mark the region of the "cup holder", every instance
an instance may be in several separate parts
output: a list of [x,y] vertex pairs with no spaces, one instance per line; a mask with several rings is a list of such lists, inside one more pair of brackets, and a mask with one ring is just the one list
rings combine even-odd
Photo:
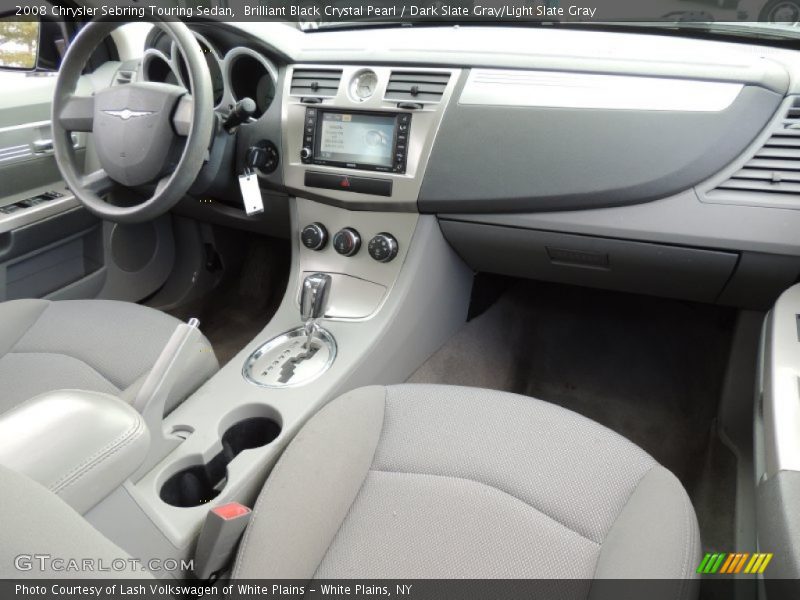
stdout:
[[227,479],[227,465],[242,451],[264,446],[276,439],[282,428],[274,418],[259,416],[241,419],[228,428],[222,436],[222,450],[207,463],[186,468],[172,475],[161,487],[160,494],[162,501],[176,507],[194,507],[207,503],[216,497],[225,486]]

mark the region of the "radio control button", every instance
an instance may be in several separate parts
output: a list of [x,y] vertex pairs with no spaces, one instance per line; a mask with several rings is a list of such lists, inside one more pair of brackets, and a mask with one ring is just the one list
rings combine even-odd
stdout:
[[315,251],[321,250],[326,246],[328,239],[328,232],[324,225],[318,222],[315,222],[304,227],[300,235],[302,243],[305,247]]
[[333,245],[335,250],[340,254],[347,257],[354,256],[359,251],[361,244],[360,234],[353,228],[348,227],[342,229],[335,234],[333,238]]
[[301,149],[300,156],[302,160],[306,160],[310,159],[312,155],[312,151],[309,147],[305,147]]
[[399,248],[396,238],[389,233],[383,232],[373,237],[368,244],[368,254],[375,260],[382,263],[387,263],[391,261],[397,256]]

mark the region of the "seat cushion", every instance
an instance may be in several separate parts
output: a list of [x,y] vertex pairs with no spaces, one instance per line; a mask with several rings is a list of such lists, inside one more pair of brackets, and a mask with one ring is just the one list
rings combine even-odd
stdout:
[[[48,301],[30,299],[0,303],[0,382],[4,390],[0,397],[0,412],[4,412],[26,400],[44,392],[60,389],[81,389],[117,395],[130,402],[178,324],[178,320],[162,312],[132,303],[100,300]],[[203,338],[202,347],[198,348],[195,361],[173,390],[167,404],[168,410],[193,391],[219,368],[209,343]]]
[[[610,430],[569,410],[531,398],[482,389],[427,385],[360,388],[333,401],[312,418],[286,450],[267,481],[254,510],[254,516],[240,549],[234,576],[248,578],[668,578],[692,578],[699,554],[699,534],[694,510],[680,482],[642,449]],[[675,595],[685,595],[691,586],[678,584]]]

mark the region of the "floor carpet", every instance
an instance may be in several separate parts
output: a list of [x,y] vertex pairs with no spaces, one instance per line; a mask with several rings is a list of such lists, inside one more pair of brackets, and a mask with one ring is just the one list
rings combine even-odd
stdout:
[[279,306],[286,288],[288,276],[288,243],[252,235],[247,241],[242,261],[230,268],[221,281],[212,291],[197,299],[169,312],[183,321],[194,316],[200,320],[200,329],[210,341],[221,366],[225,364],[252,340],[270,320]]

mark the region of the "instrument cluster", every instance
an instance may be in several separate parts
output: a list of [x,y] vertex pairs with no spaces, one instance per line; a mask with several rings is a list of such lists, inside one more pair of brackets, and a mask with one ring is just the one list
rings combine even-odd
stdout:
[[[254,120],[258,118],[269,108],[276,94],[277,68],[267,57],[245,46],[237,46],[223,53],[205,37],[196,32],[194,33],[203,52],[210,72],[213,89],[215,108],[229,110],[239,101],[248,97],[255,101],[257,110],[253,115]],[[191,90],[191,83],[186,63],[180,51],[165,32],[157,31],[150,39],[144,54],[140,74],[140,80],[180,85]]]

